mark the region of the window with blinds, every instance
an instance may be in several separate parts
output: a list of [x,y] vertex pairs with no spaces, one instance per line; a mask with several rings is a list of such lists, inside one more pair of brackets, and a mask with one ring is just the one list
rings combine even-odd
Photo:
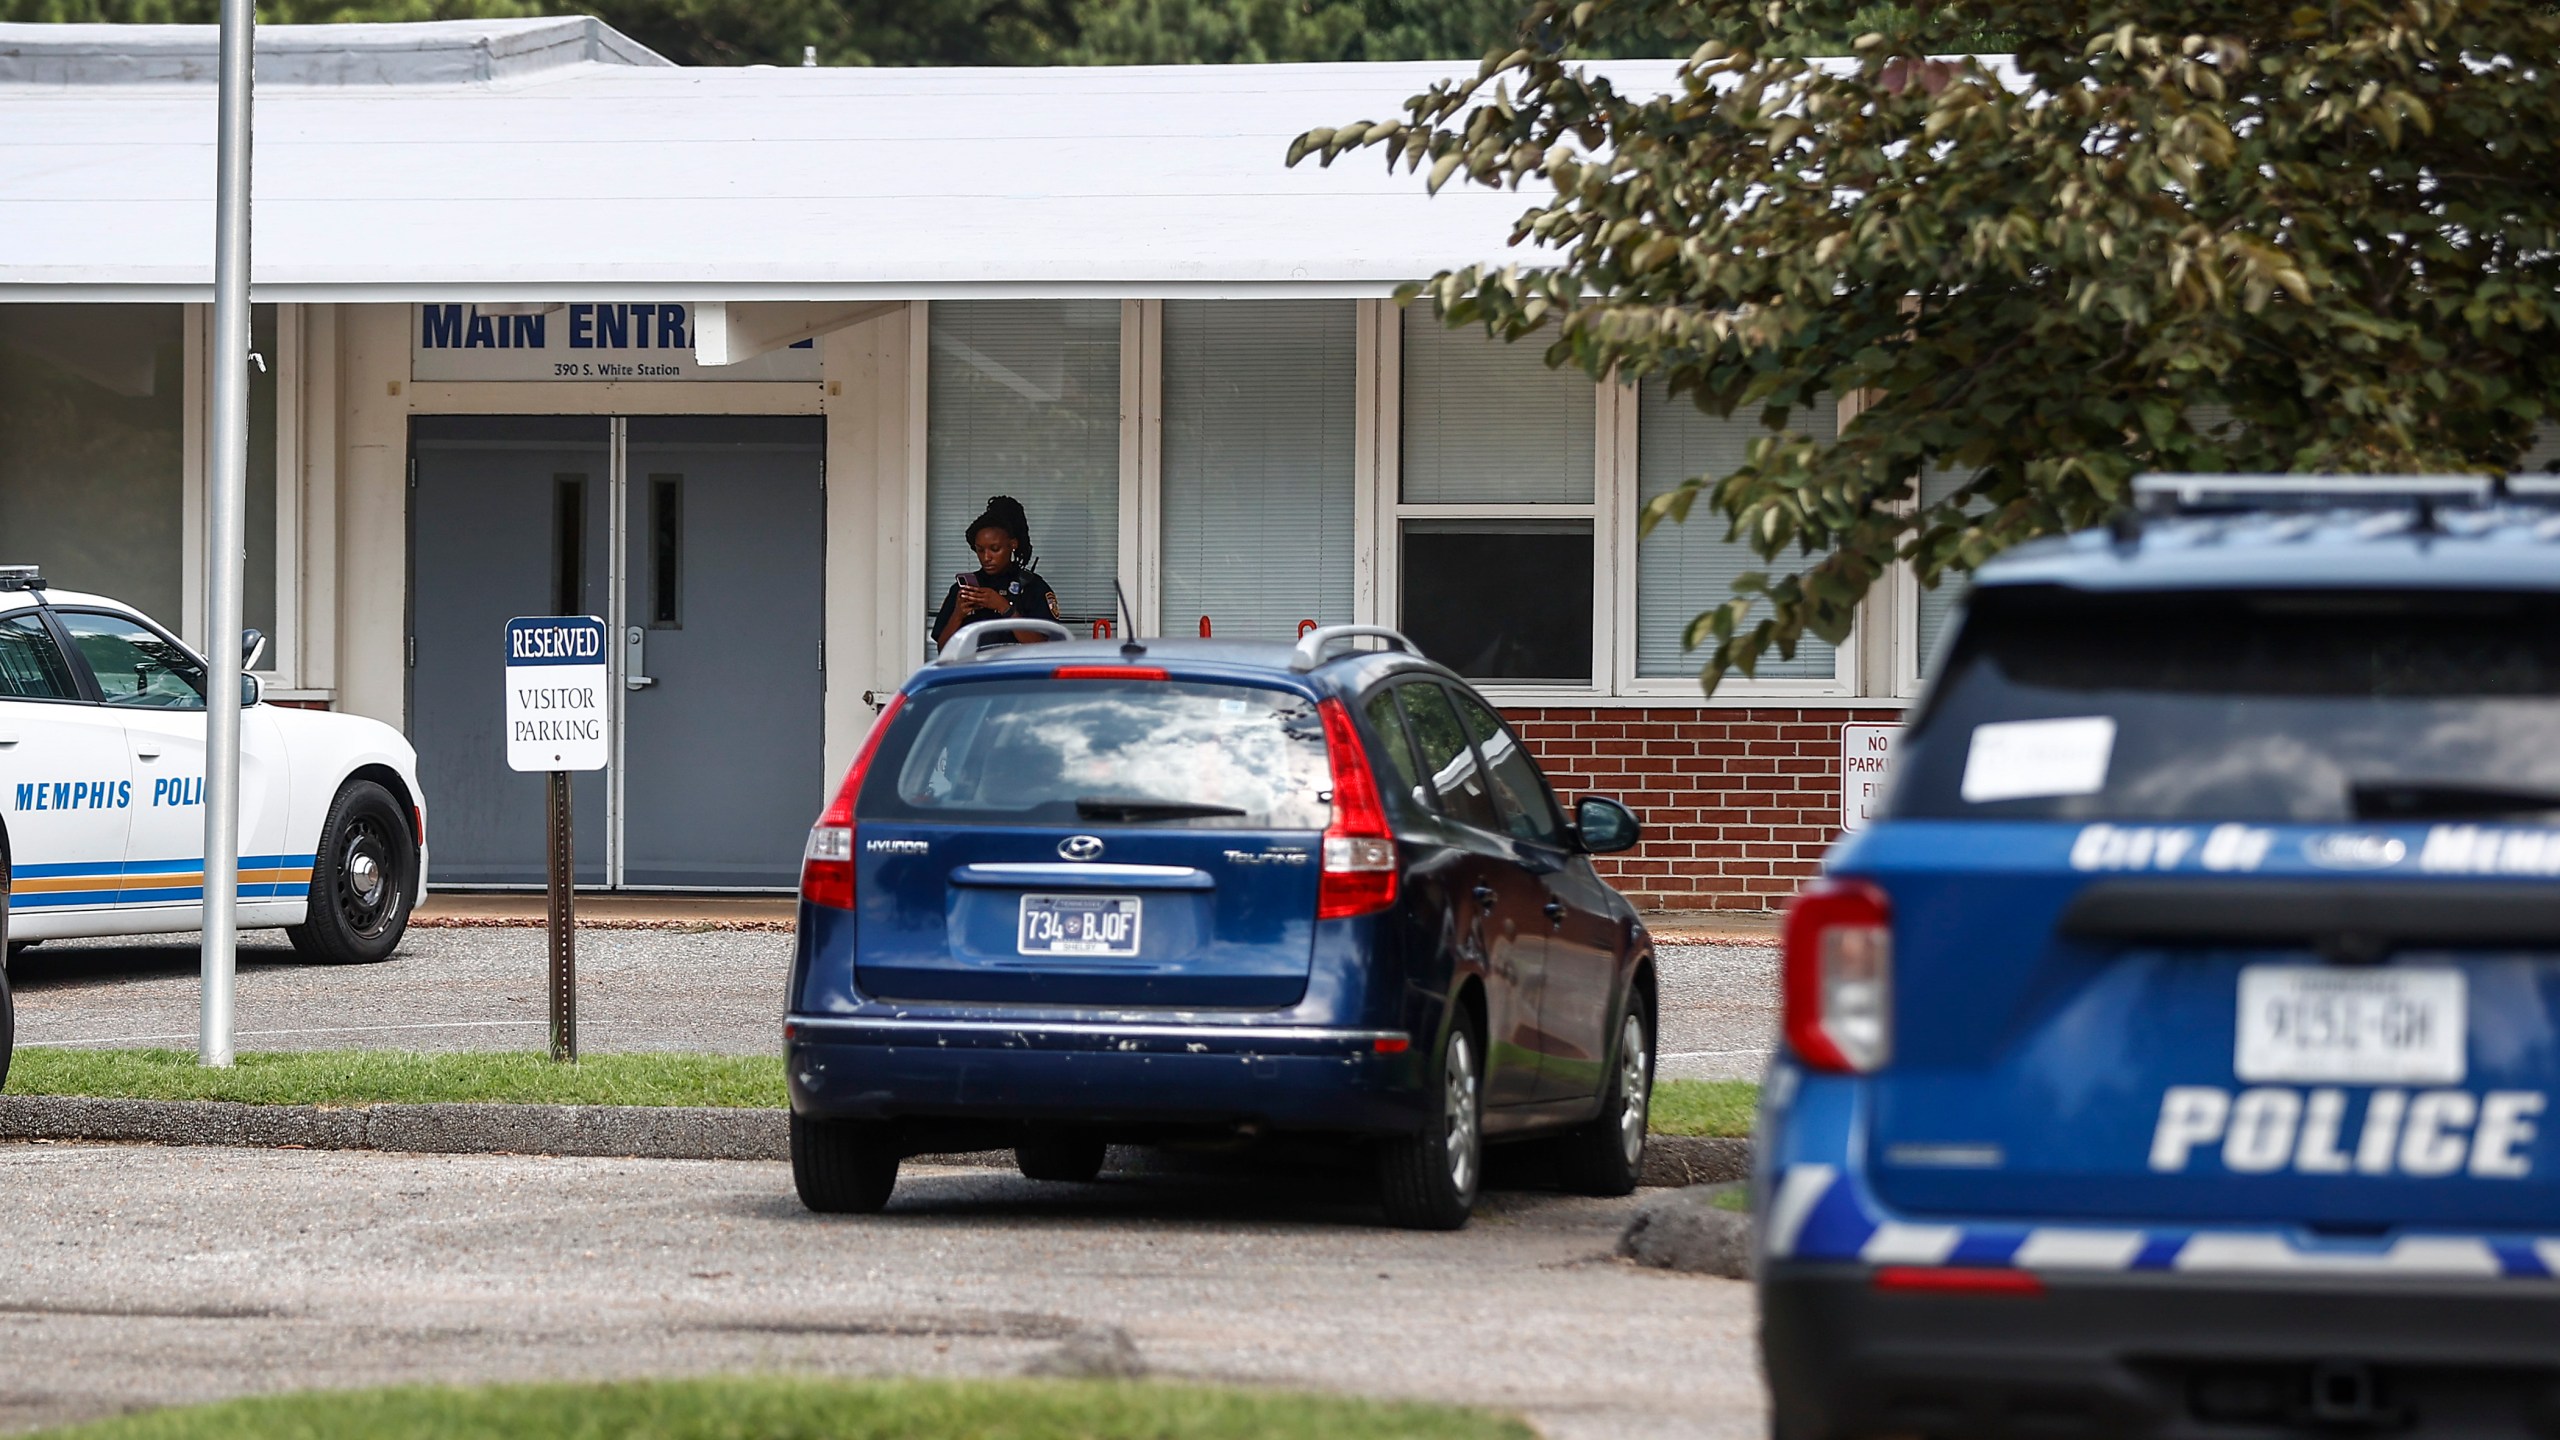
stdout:
[[[1971,584],[1967,576],[1951,570],[1942,572],[1936,587],[1919,587],[1916,620],[1915,675],[1924,679],[1932,674],[1940,642]],[[1920,484],[1920,496],[1923,507],[1944,501],[1972,477],[1969,473],[1941,467],[1923,474]],[[1971,508],[1977,511],[1983,506],[1977,500]]]
[[1167,301],[1162,310],[1161,626],[1168,635],[1190,635],[1205,618],[1217,638],[1294,639],[1302,622],[1347,623],[1352,619],[1355,531],[1356,301]]
[[1120,304],[1115,301],[1041,301],[936,302],[929,308],[927,614],[932,614],[959,572],[977,569],[964,530],[995,494],[1010,494],[1025,505],[1036,553],[1034,568],[1052,586],[1069,629],[1082,635],[1092,619],[1115,614],[1120,502]]
[[1401,499],[1408,504],[1591,504],[1595,485],[1595,386],[1580,370],[1547,368],[1541,340],[1502,343],[1473,328],[1450,329],[1427,304],[1403,310]]
[[[1685,650],[1683,639],[1693,618],[1730,600],[1734,578],[1748,571],[1781,572],[1786,561],[1764,561],[1747,543],[1726,540],[1727,519],[1700,499],[1684,524],[1659,524],[1638,543],[1636,589],[1636,675],[1647,678],[1693,676],[1711,655],[1713,649]],[[1672,397],[1665,380],[1648,379],[1640,389],[1637,466],[1640,505],[1673,491],[1692,476],[1717,480],[1743,466],[1752,441],[1769,434],[1756,406],[1722,419],[1703,413],[1689,396]],[[1753,678],[1833,678],[1838,671],[1835,647],[1807,634],[1790,660],[1770,651],[1758,662]],[[1838,428],[1837,403],[1826,397],[1817,407],[1790,414],[1790,426],[1819,440],[1835,436]],[[1749,620],[1765,619],[1766,605],[1759,605]]]

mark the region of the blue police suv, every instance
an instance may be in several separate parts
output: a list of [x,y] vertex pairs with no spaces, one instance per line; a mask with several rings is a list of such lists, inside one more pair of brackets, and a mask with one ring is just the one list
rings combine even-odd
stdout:
[[2560,1067],[2560,512],[2515,481],[2160,478],[2139,485],[2140,507],[2111,529],[2031,544],[1984,568],[1899,756],[1886,818],[1836,848],[1785,924],[1784,1043],[1765,1086],[1755,1185],[1764,1348],[1776,1436],[2560,1435],[2560,1153],[2548,1104]]
[[[1470,687],[1378,627],[1328,627],[1290,645],[1164,640],[981,646],[1014,633],[1067,634],[1050,622],[985,622],[965,630],[894,697],[808,843],[785,1031],[795,1185],[813,1211],[879,1210],[907,1155],[1012,1146],[1027,1177],[1090,1181],[1110,1145],[1309,1132],[1374,1146],[1388,1216],[1413,1228],[1456,1228],[1468,1218],[1488,1141],[1550,1136],[1567,1185],[1592,1193],[1628,1193],[1639,1175],[1650,1097],[1656,992],[1650,944],[1632,908],[1597,876],[1588,856],[1636,844],[1636,818],[1612,799],[1584,798],[1569,819],[1515,735]],[[1387,649],[1344,649],[1364,635]]]

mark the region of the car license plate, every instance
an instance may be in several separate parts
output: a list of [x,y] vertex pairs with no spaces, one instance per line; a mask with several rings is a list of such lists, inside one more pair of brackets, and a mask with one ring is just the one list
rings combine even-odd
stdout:
[[1073,894],[1025,894],[1020,901],[1018,951],[1022,955],[1133,957],[1139,953],[1142,901],[1136,896]]
[[2467,1069],[2467,986],[2459,969],[2255,965],[2242,968],[2238,990],[2238,1034],[2234,1069],[2239,1080],[2329,1083],[2459,1084]]

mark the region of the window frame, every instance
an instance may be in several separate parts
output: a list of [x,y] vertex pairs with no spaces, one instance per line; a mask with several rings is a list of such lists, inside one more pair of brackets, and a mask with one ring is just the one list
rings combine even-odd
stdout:
[[0,625],[23,616],[31,618],[52,643],[77,693],[67,697],[0,695],[0,704],[28,704],[104,706],[104,700],[84,657],[79,655],[68,634],[55,616],[49,603],[40,601],[32,606],[0,613]]
[[[317,653],[334,634],[336,544],[334,518],[335,466],[325,458],[334,448],[335,384],[334,328],[323,319],[329,307],[275,303],[276,354],[263,357],[275,372],[275,623],[258,677],[271,698],[333,700],[333,690],[306,688],[332,668]],[[191,303],[184,311],[185,425],[183,444],[182,614],[177,618],[180,634],[209,643],[204,560],[210,513],[212,330],[211,306]],[[328,357],[324,364],[308,364],[314,353]],[[326,611],[330,618],[305,623]]]
[[[213,707],[210,697],[211,665],[203,653],[139,613],[89,603],[61,607],[45,606],[46,618],[93,704],[115,713],[130,710],[177,714],[209,714]],[[90,615],[126,622],[173,645],[195,662],[206,684],[199,692],[199,707],[122,706],[109,699],[86,652],[81,650],[62,617],[68,615]]]

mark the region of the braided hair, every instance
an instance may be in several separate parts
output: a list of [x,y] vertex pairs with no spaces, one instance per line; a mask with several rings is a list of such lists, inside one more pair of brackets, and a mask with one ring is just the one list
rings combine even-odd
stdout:
[[1026,511],[1019,501],[1007,495],[996,495],[989,499],[984,510],[967,528],[964,539],[974,547],[977,533],[988,528],[997,528],[1013,537],[1017,548],[1015,563],[1025,571],[1034,569],[1034,553]]

